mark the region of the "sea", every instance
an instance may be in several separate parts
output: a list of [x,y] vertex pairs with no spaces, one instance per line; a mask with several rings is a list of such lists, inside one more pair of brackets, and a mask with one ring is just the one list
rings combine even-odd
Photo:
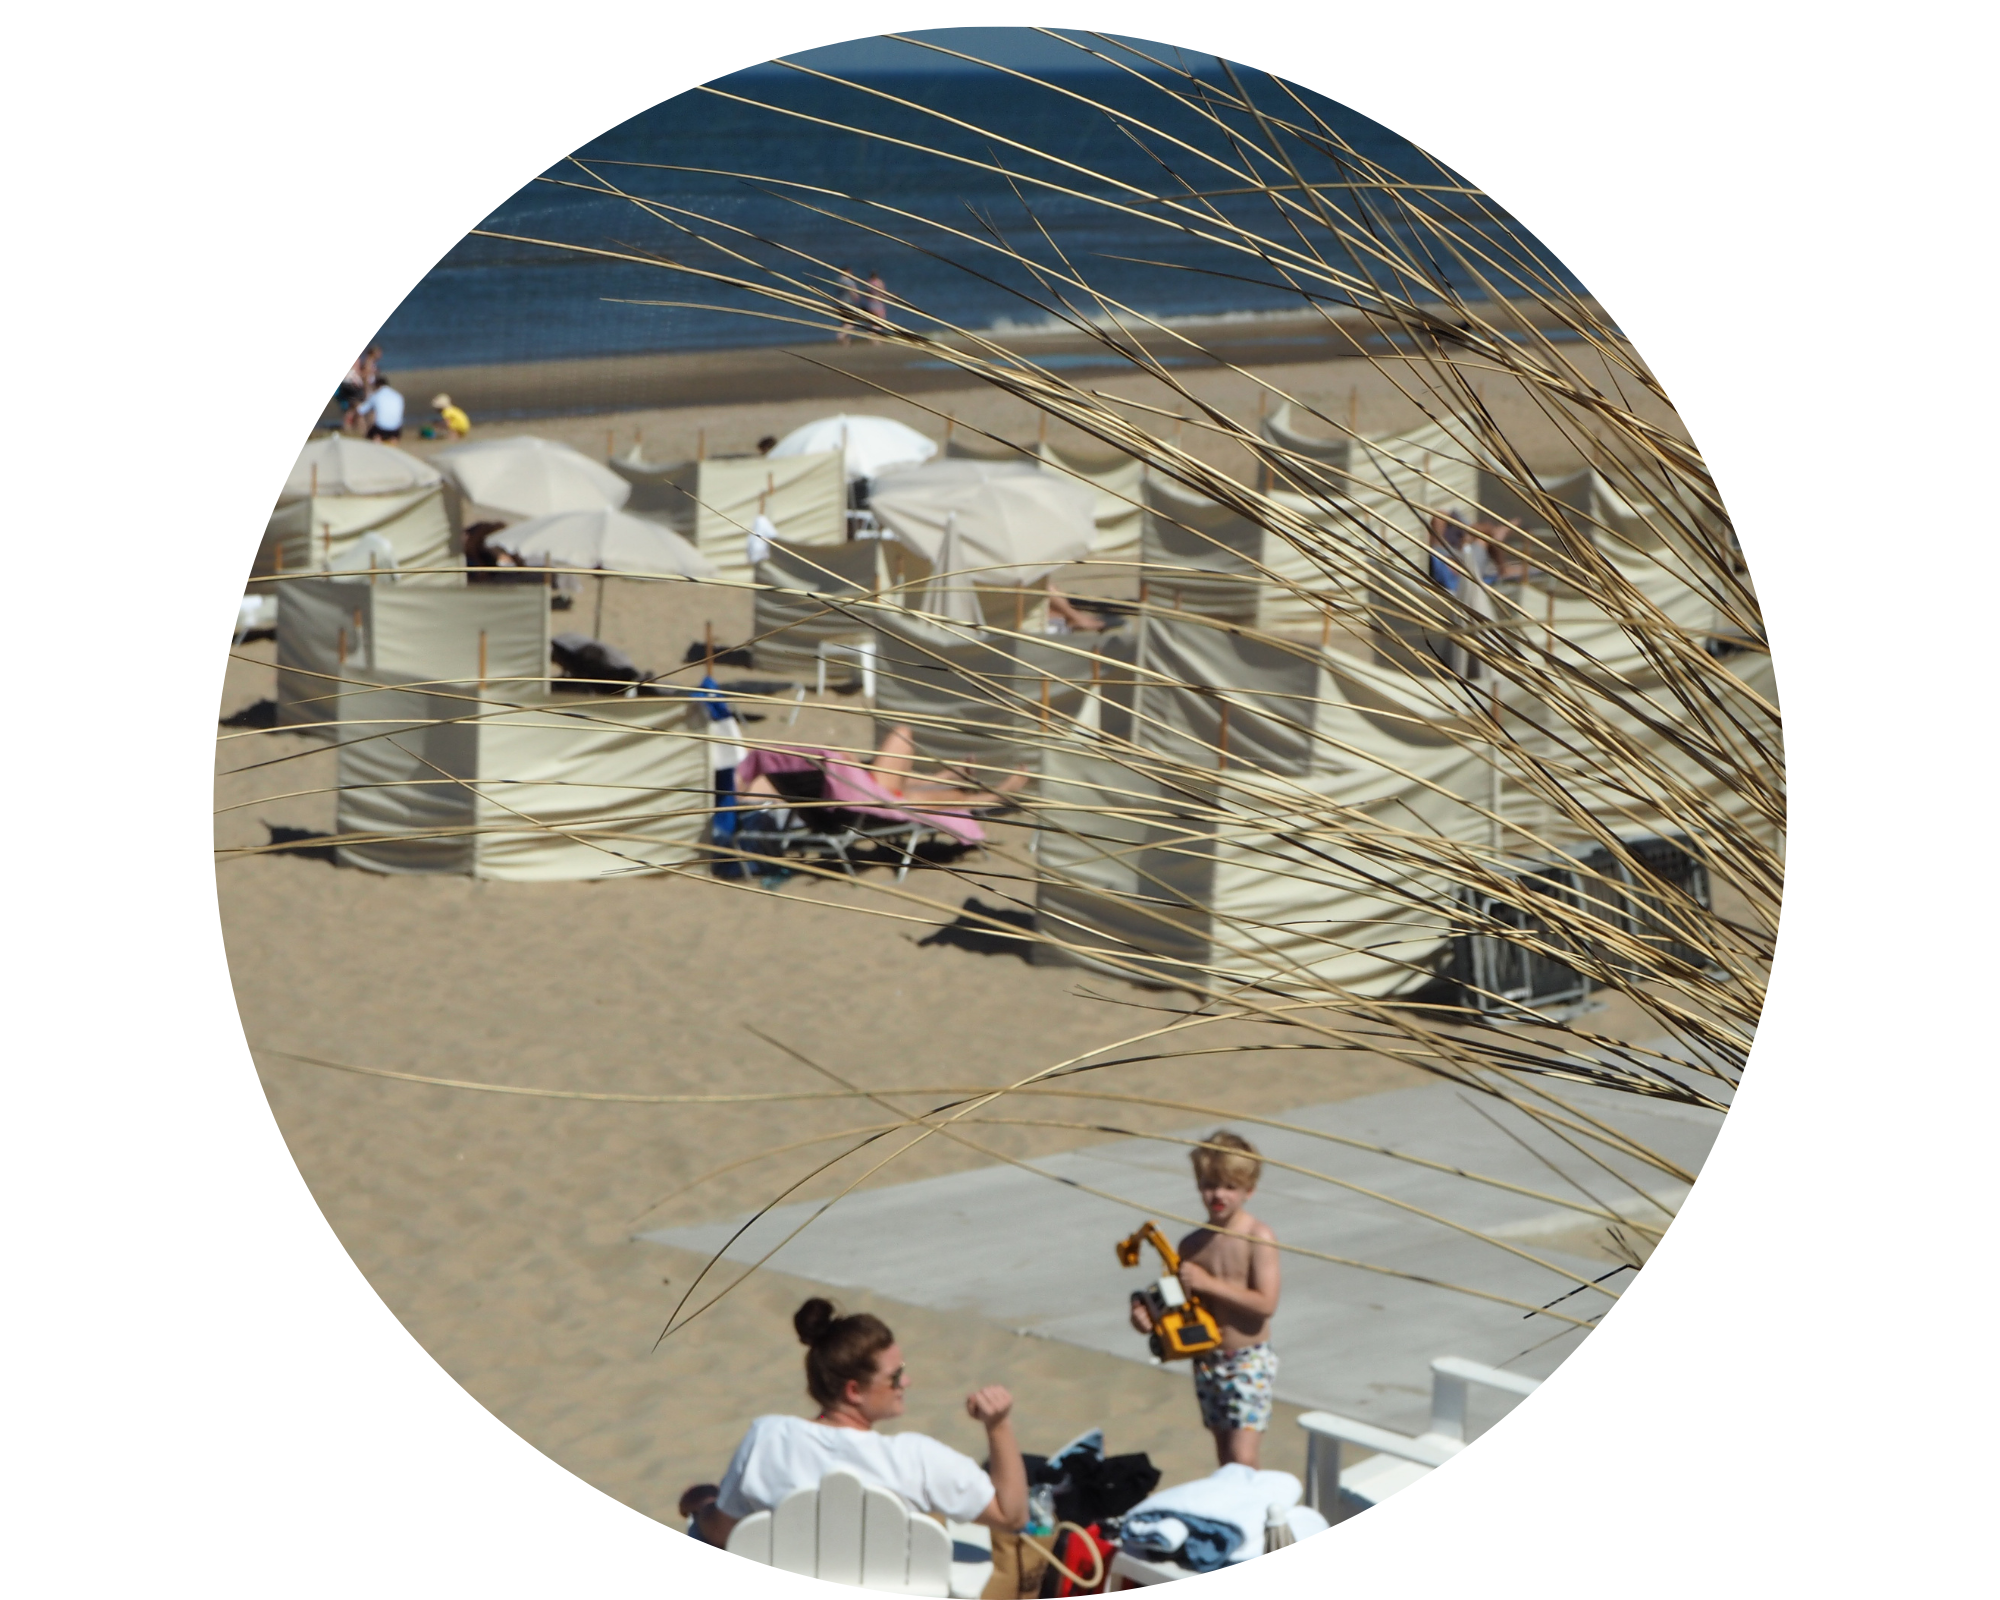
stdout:
[[[1242,116],[1178,102],[1230,81],[1211,58],[1192,82],[1155,67],[1140,73],[1097,65],[1038,72],[1039,85],[988,70],[917,65],[830,79],[767,63],[665,101],[609,131],[517,191],[479,229],[570,248],[469,235],[444,256],[385,322],[377,339],[389,371],[793,343],[829,338],[825,317],[799,313],[745,287],[823,286],[842,272],[880,274],[893,294],[953,327],[1008,330],[1129,308],[1163,320],[1264,317],[1302,308],[1301,290],[1276,263],[1162,226],[1163,194],[1297,244],[1268,194],[1242,194],[1246,169],[1271,182],[1303,177],[1363,243],[1338,252],[1325,228],[1307,235],[1333,269],[1382,276],[1371,240],[1431,254],[1435,271],[1473,298],[1480,285],[1455,252],[1413,235],[1406,219],[1363,188],[1338,188],[1368,162],[1426,190],[1421,201],[1460,238],[1476,229],[1544,281],[1577,287],[1542,246],[1482,195],[1450,193],[1465,181],[1386,128],[1311,92],[1248,72],[1238,79],[1273,117],[1323,127],[1345,144],[1284,136],[1287,174],[1232,141],[1259,131]],[[1339,289],[1309,285],[1324,302],[1344,303]]]

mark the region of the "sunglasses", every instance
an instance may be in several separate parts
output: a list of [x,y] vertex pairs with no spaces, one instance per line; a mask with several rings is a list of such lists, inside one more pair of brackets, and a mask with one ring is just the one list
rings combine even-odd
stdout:
[[892,1389],[901,1390],[907,1388],[907,1365],[899,1365],[893,1372],[886,1374],[877,1373],[877,1378],[887,1383]]

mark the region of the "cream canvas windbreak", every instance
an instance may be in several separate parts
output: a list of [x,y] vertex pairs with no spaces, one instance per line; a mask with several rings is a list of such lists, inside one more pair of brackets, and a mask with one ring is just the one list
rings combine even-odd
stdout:
[[384,494],[310,495],[278,505],[269,520],[256,569],[258,573],[326,571],[350,564],[366,535],[380,535],[393,551],[394,579],[400,586],[451,587],[464,584],[463,564],[453,550],[453,532],[442,482],[436,481]]
[[342,578],[300,578],[277,581],[278,611],[277,721],[331,738],[340,715],[340,699],[356,679],[387,677],[420,682],[476,682],[481,678],[504,692],[540,687],[548,676],[550,630],[547,593],[539,584],[429,588]]
[[338,855],[342,863],[388,874],[440,873],[519,882],[591,879],[657,872],[697,858],[712,804],[706,713],[698,703],[680,698],[482,697],[476,685],[411,687],[386,684],[343,696],[338,762]]
[[[1200,620],[1151,617],[1139,623],[1126,672],[1106,674],[1074,739],[1047,741],[1040,753],[1037,916],[1039,930],[1069,947],[1037,946],[1036,959],[1141,971],[1219,987],[1250,979],[1284,987],[1284,972],[1375,996],[1419,985],[1450,936],[1455,871],[1431,870],[1468,851],[1477,860],[1529,870],[1557,850],[1595,846],[1576,810],[1624,840],[1683,835],[1687,826],[1667,786],[1595,749],[1587,771],[1559,783],[1570,808],[1494,764],[1449,677],[1427,684],[1382,658],[1323,648],[1314,640],[1257,639]],[[1656,677],[1637,667],[1616,691],[1634,707],[1621,731],[1675,779],[1726,805],[1736,824],[1770,838],[1777,826],[1646,723],[1677,715]],[[1576,731],[1550,710],[1513,693],[1502,697],[1508,730],[1541,745],[1554,771]],[[1754,696],[1769,698],[1768,656],[1744,654],[1732,710],[1756,733],[1776,735]]]
[[801,545],[837,545],[846,541],[847,488],[838,450],[798,456],[727,458],[700,461],[695,471],[694,544],[722,579],[747,583],[752,576],[747,539],[759,514],[769,517],[783,541]]

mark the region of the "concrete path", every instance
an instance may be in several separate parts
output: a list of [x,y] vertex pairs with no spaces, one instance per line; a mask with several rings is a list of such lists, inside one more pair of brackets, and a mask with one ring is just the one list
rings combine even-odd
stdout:
[[[1034,1171],[1005,1165],[850,1194],[776,1254],[772,1267],[836,1287],[861,1287],[917,1306],[976,1314],[1020,1331],[1143,1362],[1151,1358],[1127,1320],[1127,1295],[1159,1267],[1150,1249],[1142,1269],[1120,1269],[1112,1245],[1150,1215],[1174,1239],[1187,1229],[1166,1219],[1199,1215],[1185,1146],[1134,1137],[1037,1160]],[[1586,1251],[1602,1223],[1553,1203],[1322,1139],[1246,1122],[1234,1125],[1267,1156],[1337,1177],[1505,1240],[1549,1263],[1543,1266],[1398,1207],[1297,1173],[1268,1167],[1252,1207],[1284,1243],[1539,1305],[1587,1319],[1611,1303],[1558,1270],[1593,1280],[1616,1264]],[[1426,1283],[1287,1253],[1275,1333],[1281,1398],[1415,1433],[1427,1416],[1430,1359],[1451,1354],[1543,1377],[1578,1343],[1583,1331],[1553,1318]],[[1582,1141],[1595,1162],[1514,1109],[1437,1084],[1303,1108],[1274,1119],[1403,1151],[1520,1186],[1659,1223],[1638,1190],[1676,1207],[1686,1187],[1599,1143]],[[1559,1084],[1562,1097],[1689,1171],[1699,1170],[1721,1118],[1695,1109]],[[640,1237],[751,1263],[818,1208],[810,1203],[777,1209],[730,1245],[740,1221],[650,1232]],[[1506,1409],[1499,1396],[1475,1397],[1475,1430]],[[1606,1280],[1613,1291],[1633,1276],[1625,1270]]]

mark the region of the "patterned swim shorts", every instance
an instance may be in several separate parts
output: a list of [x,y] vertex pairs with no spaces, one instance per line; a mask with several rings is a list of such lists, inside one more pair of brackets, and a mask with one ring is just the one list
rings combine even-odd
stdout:
[[1219,1349],[1192,1357],[1194,1387],[1205,1427],[1213,1431],[1244,1428],[1261,1431],[1268,1427],[1279,1358],[1267,1341],[1235,1350]]

